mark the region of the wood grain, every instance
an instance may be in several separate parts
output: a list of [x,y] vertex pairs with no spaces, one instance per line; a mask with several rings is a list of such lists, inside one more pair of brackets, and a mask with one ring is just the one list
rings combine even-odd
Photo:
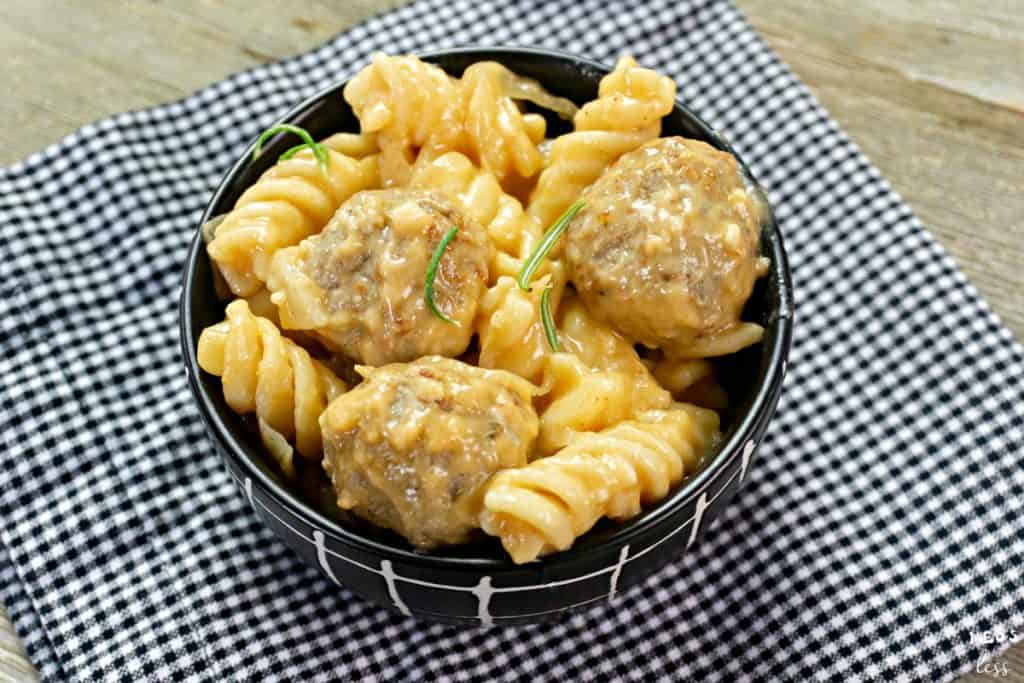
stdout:
[[[881,170],[953,256],[1018,339],[1024,338],[1024,71],[1024,14],[1019,0],[858,0],[736,0],[741,10]],[[176,99],[236,71],[310,49],[357,22],[399,4],[393,0],[303,0],[287,3],[266,0],[96,1],[92,2],[16,0],[4,3],[4,19],[0,24],[0,78],[6,93],[0,100],[0,164],[12,163],[66,135],[83,124],[114,113]],[[976,683],[997,680],[1024,683],[1024,644],[1000,657],[1010,671],[1007,678],[972,672],[961,680]],[[0,637],[0,663],[11,663],[10,646]],[[0,610],[0,634],[8,626]]]
[[16,635],[4,609],[0,606],[0,681],[15,681],[21,683],[25,683],[38,681],[38,675],[27,658],[24,648]]
[[1024,53],[1024,12],[1019,0],[985,2],[860,0],[854,3],[832,0],[805,3],[792,0],[739,0],[738,5],[768,42],[797,73],[949,251],[1018,339],[1024,338],[1024,106],[1024,75],[1020,55]]

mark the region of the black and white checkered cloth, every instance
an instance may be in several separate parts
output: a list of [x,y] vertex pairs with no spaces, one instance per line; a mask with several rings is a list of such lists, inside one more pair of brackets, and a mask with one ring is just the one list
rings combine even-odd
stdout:
[[[426,0],[369,21],[312,53],[238,74],[177,103],[102,120],[0,174],[0,516],[0,591],[33,660],[52,681],[401,680],[940,680],[950,678],[1006,645],[982,644],[972,632],[1024,630],[1024,353],[891,188],[728,2],[664,0],[647,4],[601,0],[521,3]],[[211,190],[248,141],[290,105],[359,68],[373,50],[405,52],[457,45],[506,43],[560,47],[610,63],[623,51],[674,77],[687,104],[728,135],[770,193],[790,248],[798,306],[790,371],[779,409],[745,487],[695,551],[616,600],[543,626],[462,630],[407,619],[364,602],[321,577],[272,536],[239,495],[202,429],[179,358],[175,303],[186,246]]]

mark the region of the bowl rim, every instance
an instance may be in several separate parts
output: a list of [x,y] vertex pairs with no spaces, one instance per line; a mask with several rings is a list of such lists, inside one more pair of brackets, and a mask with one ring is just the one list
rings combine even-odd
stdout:
[[[658,504],[630,521],[628,526],[611,533],[604,543],[590,547],[573,547],[524,565],[515,565],[510,558],[470,557],[449,557],[394,546],[365,536],[332,520],[276,481],[252,460],[243,446],[236,440],[218,414],[212,399],[201,383],[197,349],[199,330],[193,330],[191,296],[197,262],[203,245],[201,228],[232,182],[251,161],[255,139],[221,179],[205,207],[191,240],[184,266],[178,307],[180,343],[189,385],[211,437],[220,442],[219,452],[239,465],[245,473],[293,515],[365,553],[433,569],[516,570],[539,566],[548,571],[597,559],[597,555],[639,537],[692,502],[740,456],[744,446],[756,436],[773,416],[784,378],[792,333],[793,296],[791,274],[780,230],[768,201],[762,234],[772,234],[772,268],[768,276],[778,279],[778,316],[761,343],[772,344],[766,377],[757,389],[748,411],[740,417],[736,428],[711,461]],[[523,56],[568,62],[605,74],[612,70],[607,64],[561,50],[535,47],[474,45],[414,53],[426,61],[457,55],[500,61],[502,56]],[[763,193],[753,174],[729,142],[676,97],[674,106],[721,149],[732,154],[749,180]],[[287,110],[274,123],[289,123],[343,86],[354,76],[351,72]]]

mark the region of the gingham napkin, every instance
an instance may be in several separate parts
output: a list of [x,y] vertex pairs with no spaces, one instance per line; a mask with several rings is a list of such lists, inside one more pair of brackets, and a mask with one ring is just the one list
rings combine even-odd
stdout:
[[[399,680],[769,680],[948,679],[1008,644],[986,643],[1004,632],[1024,633],[1023,352],[908,208],[728,2],[481,2],[426,0],[366,22],[309,54],[241,73],[174,104],[104,119],[0,174],[0,433],[1,511],[0,594],[44,677],[54,681]],[[335,587],[276,541],[236,491],[199,422],[179,358],[175,305],[185,248],[212,188],[247,143],[287,107],[363,65],[373,50],[405,52],[456,45],[501,43],[559,47],[611,63],[623,51],[675,78],[685,101],[731,139],[770,193],[791,254],[798,304],[790,371],[778,412],[745,487],[695,551],[614,601],[542,626],[461,630],[400,617]]]

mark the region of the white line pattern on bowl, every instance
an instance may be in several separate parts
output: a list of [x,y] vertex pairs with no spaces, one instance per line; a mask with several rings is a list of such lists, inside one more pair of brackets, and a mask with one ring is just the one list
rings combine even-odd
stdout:
[[335,575],[326,557],[325,551],[326,547],[323,532],[318,529],[314,529],[312,534],[313,538],[319,565],[329,578],[337,585],[342,585]]
[[[700,521],[696,513],[687,520],[681,523],[678,527],[668,534],[637,553],[628,559],[632,561],[648,553],[675,536],[688,526],[686,525],[695,521],[698,526]],[[715,501],[731,484],[738,475],[738,470],[727,479],[715,495],[708,500],[706,498],[706,491],[701,493],[701,499],[706,501],[705,507]],[[703,516],[703,510],[701,510],[699,515]],[[700,500],[698,500],[698,505],[700,504]],[[686,545],[689,547],[690,543]]]
[[478,600],[478,611],[477,615],[480,620],[482,625],[489,625],[493,624],[493,619],[489,611],[490,600],[494,592],[491,582],[491,576],[484,575],[472,590]]
[[741,457],[741,466],[739,478],[741,483],[745,479],[750,460],[756,446],[755,440],[751,439],[744,446]]
[[630,547],[627,543],[620,551],[618,563],[615,566],[610,578],[610,588],[608,596],[609,601],[613,600],[616,594],[618,582],[623,567],[627,561]]
[[700,529],[700,525],[705,511],[709,504],[706,490],[700,494],[696,503],[695,514],[692,519],[693,523],[691,527],[691,532],[686,545],[687,551],[692,545],[696,539]]
[[389,596],[397,609],[406,616],[412,616],[411,613],[400,597],[395,581],[397,575],[393,570],[392,565],[390,560],[381,560],[381,572],[386,582]]
[[[705,490],[698,499],[695,514],[681,524],[669,534],[634,555],[629,555],[630,545],[626,545],[620,550],[619,559],[615,564],[581,576],[540,584],[521,586],[493,587],[491,576],[485,574],[475,586],[463,586],[444,584],[403,576],[395,572],[390,560],[382,560],[380,570],[340,554],[327,547],[324,532],[312,526],[312,538],[308,537],[266,505],[259,503],[259,499],[253,495],[251,477],[240,480],[229,467],[231,477],[245,494],[257,515],[260,507],[297,536],[313,545],[321,568],[328,578],[338,585],[343,586],[334,573],[327,558],[328,554],[384,578],[388,593],[396,609],[407,616],[411,616],[411,612],[402,600],[397,585],[398,581],[439,589],[473,593],[478,601],[477,615],[464,615],[463,618],[476,618],[483,625],[490,625],[501,619],[519,619],[554,613],[604,599],[612,600],[618,591],[618,581],[623,567],[630,562],[641,557],[677,534],[692,523],[691,532],[686,548],[690,548],[698,533],[704,512],[732,483],[740,472],[734,472],[718,491],[709,499]],[[519,592],[550,588],[582,581],[611,571],[608,593],[582,602],[545,611],[505,616],[490,614],[490,600],[495,593]]]

